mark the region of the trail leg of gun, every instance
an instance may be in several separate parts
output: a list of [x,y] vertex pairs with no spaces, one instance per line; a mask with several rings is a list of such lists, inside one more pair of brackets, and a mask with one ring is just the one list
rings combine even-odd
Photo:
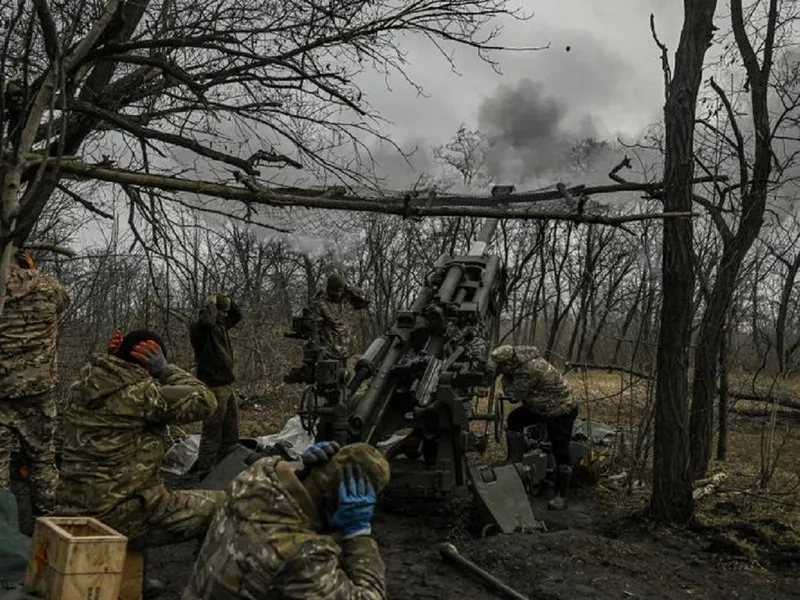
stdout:
[[450,562],[471,573],[477,576],[494,589],[504,594],[505,596],[514,600],[529,600],[529,599],[461,555],[453,544],[447,543],[443,543],[438,548],[440,555],[445,562]]

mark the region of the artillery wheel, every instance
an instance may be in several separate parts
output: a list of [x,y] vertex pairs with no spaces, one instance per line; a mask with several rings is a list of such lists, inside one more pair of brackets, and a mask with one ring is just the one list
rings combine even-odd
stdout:
[[316,436],[316,430],[319,419],[320,400],[315,391],[314,387],[307,387],[301,398],[298,414],[302,428],[310,435]]

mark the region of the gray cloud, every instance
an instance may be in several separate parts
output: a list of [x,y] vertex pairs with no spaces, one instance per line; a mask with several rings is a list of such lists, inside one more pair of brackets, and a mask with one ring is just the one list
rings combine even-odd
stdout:
[[495,94],[484,101],[479,110],[478,123],[480,129],[487,135],[490,144],[489,165],[490,174],[496,179],[511,183],[518,184],[533,176],[540,176],[561,166],[566,152],[575,136],[565,130],[564,121],[568,111],[564,104],[547,95],[543,83],[524,79],[513,86],[501,85]]

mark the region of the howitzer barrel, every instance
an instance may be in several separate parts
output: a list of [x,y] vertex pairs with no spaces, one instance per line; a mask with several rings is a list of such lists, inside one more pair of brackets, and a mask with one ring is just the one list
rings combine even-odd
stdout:
[[391,339],[386,335],[382,335],[373,341],[357,362],[355,369],[355,373],[348,386],[351,393],[355,393],[363,382],[374,374],[391,345]]
[[390,383],[391,370],[403,354],[403,348],[401,344],[395,342],[389,349],[372,379],[368,390],[354,408],[349,420],[353,433],[358,434],[362,433],[365,423],[370,423],[372,415],[379,401],[383,397],[385,389]]
[[476,292],[475,302],[477,305],[479,314],[485,315],[487,311],[490,299],[490,294],[492,287],[492,282],[494,282],[501,268],[501,263],[500,258],[496,256],[492,256],[487,262],[486,267],[482,275],[482,286]]
[[454,265],[449,268],[446,276],[438,291],[438,297],[441,302],[446,303],[450,302],[462,278],[463,270],[459,265]]
[[482,256],[485,252],[486,248],[492,239],[499,221],[498,219],[489,219],[484,223],[476,241],[471,246],[468,253],[469,256]]

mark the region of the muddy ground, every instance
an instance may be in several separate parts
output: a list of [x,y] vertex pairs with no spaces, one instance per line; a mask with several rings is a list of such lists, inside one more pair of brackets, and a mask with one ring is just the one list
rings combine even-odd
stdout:
[[[570,512],[558,514],[546,511],[543,500],[534,500],[537,516],[547,524],[548,532],[472,539],[461,522],[455,522],[448,515],[423,517],[383,511],[375,517],[374,528],[388,571],[388,599],[415,600],[432,599],[487,600],[502,597],[472,577],[443,562],[437,551],[437,544],[450,540],[466,556],[531,599],[672,599],[693,598],[729,600],[733,598],[786,600],[800,598],[800,581],[794,575],[792,567],[800,567],[800,553],[777,570],[768,568],[751,558],[713,551],[715,536],[709,533],[680,533],[664,529],[652,530],[645,520],[629,518],[608,522],[606,513],[585,491],[571,503]],[[152,575],[163,579],[169,586],[163,600],[178,599],[191,564],[194,545],[187,545],[154,551],[150,557]]]
[[[745,556],[739,548],[718,543],[719,534],[712,531],[681,531],[655,527],[638,517],[612,518],[590,490],[579,490],[565,513],[547,512],[543,500],[534,499],[535,514],[546,523],[548,532],[478,538],[471,521],[448,514],[421,516],[382,511],[375,517],[374,528],[388,571],[389,600],[413,600],[433,599],[486,600],[502,597],[471,576],[442,561],[437,551],[438,544],[448,541],[456,545],[460,552],[531,599],[680,599],[684,598],[721,599],[800,599],[800,580],[794,575],[800,564],[798,548],[764,557]],[[149,574],[167,584],[162,600],[178,600],[194,562],[195,543],[152,550],[148,557]],[[25,492],[17,485],[25,530],[31,526]],[[182,484],[193,488],[196,482],[190,476]]]
[[[711,474],[723,470],[730,475],[726,485],[697,504],[697,524],[687,528],[660,527],[639,516],[649,494],[646,482],[630,494],[608,477],[630,468],[624,463],[629,457],[612,452],[598,486],[576,490],[566,513],[547,512],[544,499],[533,499],[535,515],[546,523],[548,532],[480,538],[475,521],[463,506],[453,515],[444,507],[440,511],[392,512],[390,506],[381,506],[373,527],[388,569],[388,598],[395,600],[438,599],[481,600],[501,597],[477,580],[440,560],[436,545],[448,541],[456,545],[460,552],[531,599],[775,599],[800,599],[800,497],[799,482],[800,429],[791,413],[779,418],[782,449],[774,481],[767,491],[756,486],[762,420],[749,417],[732,417],[729,461],[712,465]],[[590,380],[573,381],[574,387],[584,384],[586,399],[581,415],[633,428],[643,404],[641,393],[612,396],[620,380],[598,375]],[[193,565],[196,543],[153,550],[149,557],[149,575],[160,579],[168,586],[162,600],[178,600]],[[290,402],[247,405],[242,412],[242,435],[261,435],[279,430],[292,409]],[[20,499],[23,525],[30,535],[31,525],[24,489],[14,482]],[[168,481],[176,487],[194,487],[197,482],[192,474],[183,479]],[[501,454],[503,447],[494,447],[488,455]]]

